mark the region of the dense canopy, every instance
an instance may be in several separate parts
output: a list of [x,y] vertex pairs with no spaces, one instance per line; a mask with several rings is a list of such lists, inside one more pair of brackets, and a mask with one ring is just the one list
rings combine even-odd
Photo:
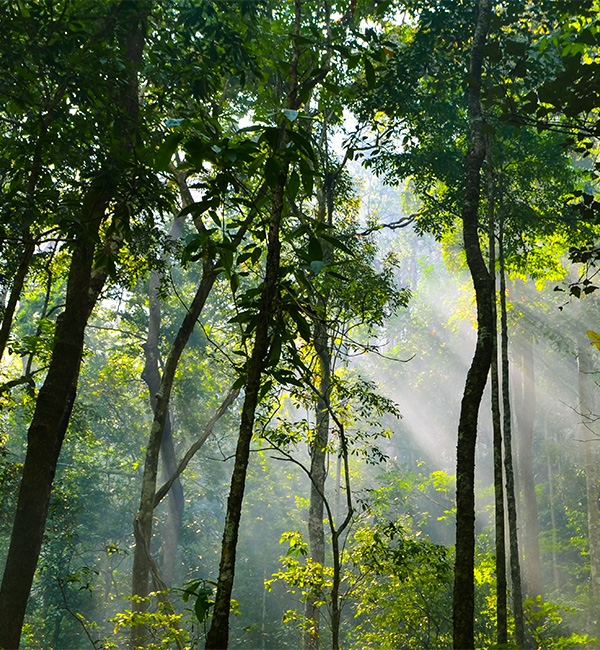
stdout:
[[0,649],[351,649],[600,648],[600,534],[598,452],[600,329],[597,276],[599,259],[600,2],[453,0],[289,0],[8,0],[0,4],[0,399]]

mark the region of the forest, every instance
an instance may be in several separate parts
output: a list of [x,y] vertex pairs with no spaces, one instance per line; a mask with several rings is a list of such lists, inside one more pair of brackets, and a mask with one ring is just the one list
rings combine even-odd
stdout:
[[600,0],[0,0],[0,650],[165,649],[350,650],[600,649],[599,375],[600,369]]

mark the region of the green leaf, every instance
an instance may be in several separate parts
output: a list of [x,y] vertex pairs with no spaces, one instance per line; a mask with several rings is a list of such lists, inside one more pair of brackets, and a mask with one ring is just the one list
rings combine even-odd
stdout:
[[351,256],[354,256],[354,254],[346,244],[345,244],[339,239],[330,235],[325,233],[321,233],[320,236],[323,240],[330,244],[334,247],[339,249]]
[[591,339],[590,345],[594,346],[598,349],[600,350],[600,334],[594,331],[590,330],[586,331],[587,336]]
[[187,243],[184,248],[182,254],[182,262],[184,265],[191,261],[194,261],[201,256],[200,250],[205,242],[209,237],[209,233],[206,232],[190,236]]
[[250,165],[248,169],[247,174],[250,178],[259,168],[263,164],[267,157],[267,153],[263,153],[256,157]]
[[310,266],[312,271],[315,275],[318,275],[322,269],[326,266],[324,262],[320,261],[316,261],[314,260],[310,262]]
[[299,175],[296,170],[293,170],[288,179],[288,190],[291,198],[293,201],[296,197],[300,186],[300,179]]
[[375,72],[372,64],[366,56],[364,59],[365,75],[367,82],[369,88],[374,88],[376,81]]
[[320,243],[317,238],[311,238],[309,242],[308,251],[308,256],[309,262],[318,261],[323,261],[323,251]]
[[200,623],[203,623],[207,617],[209,609],[211,605],[209,598],[212,594],[212,590],[205,588],[198,591],[196,600],[194,608],[194,612],[196,617]]
[[267,367],[276,368],[279,362],[281,356],[282,344],[282,339],[279,334],[275,334],[271,347],[267,364]]
[[212,208],[219,206],[221,202],[220,197],[212,195],[212,196],[203,198],[201,201],[190,204],[181,210],[178,216],[181,217],[190,214],[195,214],[200,215]]
[[311,332],[310,327],[304,316],[300,313],[296,307],[289,307],[288,312],[290,316],[296,324],[298,332],[302,339],[308,343],[311,339]]
[[273,188],[278,184],[281,167],[278,161],[275,158],[271,157],[266,161],[265,168],[265,179],[268,185]]
[[157,151],[154,158],[154,170],[158,172],[162,171],[166,171],[178,146],[182,139],[183,135],[180,133],[170,133],[165,139]]
[[307,196],[311,197],[313,193],[314,174],[312,170],[308,164],[304,160],[300,160],[300,173],[304,190]]
[[230,279],[230,284],[233,295],[234,294],[236,293],[240,285],[239,275],[236,273],[232,273]]
[[311,143],[309,139],[299,132],[289,129],[288,134],[290,138],[294,143],[297,147],[301,154],[305,156],[309,161],[315,161],[315,155],[314,150]]

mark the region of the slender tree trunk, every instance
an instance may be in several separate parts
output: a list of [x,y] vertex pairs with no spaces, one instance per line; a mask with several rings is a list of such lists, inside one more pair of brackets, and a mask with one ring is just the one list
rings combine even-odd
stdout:
[[537,499],[533,466],[533,432],[536,410],[536,399],[534,367],[533,340],[531,334],[525,333],[520,348],[522,375],[521,395],[516,401],[516,416],[519,433],[519,471],[521,487],[523,497],[524,549],[524,567],[525,589],[526,595],[535,598],[539,596],[543,597],[543,583],[539,544],[539,531]]
[[512,443],[511,410],[509,386],[508,337],[506,301],[506,287],[504,258],[503,215],[501,211],[499,227],[499,264],[501,308],[501,342],[502,376],[503,421],[505,474],[510,556],[510,572],[511,576],[513,613],[515,621],[515,639],[518,646],[523,647],[525,640],[519,547],[518,540],[517,513],[515,493],[514,473]]
[[333,573],[331,593],[331,619],[332,641],[332,650],[339,650],[339,638],[341,618],[341,612],[339,600],[339,590],[341,582],[340,540],[351,522],[354,513],[351,491],[347,441],[342,423],[332,414],[334,420],[338,428],[338,433],[340,441],[340,453],[343,461],[345,480],[346,502],[346,514],[344,520],[336,527],[329,505],[326,504],[331,533],[333,564]]
[[[145,364],[142,377],[148,386],[151,406],[154,414],[156,407],[156,395],[160,389],[161,379],[159,367],[160,352],[159,343],[161,320],[161,309],[159,295],[160,285],[164,276],[163,272],[153,271],[150,276],[148,289],[149,317],[147,339],[144,346]],[[172,482],[169,493],[167,520],[163,534],[163,550],[162,577],[169,587],[172,582],[183,514],[184,498],[181,482],[178,478]],[[177,467],[173,438],[171,413],[168,409],[162,436],[160,450],[165,481],[175,474]],[[180,237],[184,219],[176,216],[170,228],[169,237],[173,242]],[[186,193],[182,190],[182,204],[184,208],[193,201],[185,184]]]
[[11,329],[16,306],[21,294],[29,267],[35,248],[34,242],[28,241],[25,244],[18,268],[13,280],[8,301],[2,313],[2,320],[0,328],[0,362],[4,353]]
[[[150,551],[150,544],[152,536],[152,525],[158,469],[158,458],[166,422],[169,414],[169,403],[176,370],[181,356],[218,274],[216,267],[209,259],[205,259],[202,279],[192,302],[183,320],[169,353],[156,395],[153,421],[147,444],[139,508],[134,525],[136,542],[132,575],[132,596],[146,597],[148,593],[148,575],[153,563]],[[135,626],[132,630],[131,648],[143,647],[145,640],[145,629],[141,626]],[[144,612],[146,608],[144,601],[132,603],[134,611]]]
[[[269,346],[269,330],[276,307],[280,252],[280,241],[279,236],[281,219],[283,211],[283,197],[288,165],[284,164],[274,188],[269,230],[266,267],[253,349],[248,365],[244,404],[242,408],[240,426],[228,501],[223,537],[217,589],[212,620],[206,641],[206,650],[217,650],[228,647],[229,625],[229,616],[234,578],[238,535],[254,421],[263,370]],[[280,147],[286,146],[282,134],[280,138]]]
[[[310,468],[311,486],[308,523],[309,543],[309,550],[312,560],[324,567],[325,559],[325,535],[323,526],[325,485],[327,474],[327,446],[329,442],[331,382],[331,356],[329,335],[327,322],[328,314],[329,293],[327,289],[319,296],[315,311],[316,315],[313,321],[313,340],[318,362],[318,372],[319,382],[316,406],[316,419],[315,434],[309,449],[311,464]],[[304,617],[313,624],[304,632],[304,650],[318,650],[320,643],[320,609],[314,597],[308,596]],[[333,215],[333,177],[326,168],[324,182],[317,195],[319,221],[331,226]],[[333,261],[331,245],[324,240],[320,240],[323,256],[323,261],[327,264]],[[327,134],[327,120],[324,116],[321,142],[326,144]]]
[[592,428],[595,418],[593,411],[589,387],[591,375],[589,356],[589,344],[582,335],[578,342],[578,382],[580,425],[581,437],[584,449],[584,463],[586,479],[586,485],[589,551],[591,582],[591,602],[590,613],[594,628],[598,629],[598,608],[600,604],[600,531],[598,497],[598,473],[596,447],[598,438]]
[[[280,230],[284,207],[284,194],[289,168],[289,160],[279,158],[280,171],[273,187],[267,244],[267,253],[265,273],[252,353],[248,361],[244,400],[227,505],[216,594],[212,618],[205,645],[206,650],[220,650],[228,647],[230,606],[234,580],[237,545],[250,448],[253,433],[255,414],[263,371],[269,348],[269,328],[277,309],[278,283],[280,260]],[[294,0],[294,27],[289,78],[289,91],[286,108],[293,110],[298,109],[298,66],[300,55],[298,38],[300,34],[302,0]],[[276,150],[273,155],[279,157],[280,152],[287,146],[289,138],[284,123],[280,128]]]
[[474,572],[475,516],[474,481],[475,455],[479,409],[489,370],[493,351],[492,282],[480,249],[478,230],[478,213],[480,198],[480,170],[485,154],[485,145],[482,126],[483,118],[480,101],[483,53],[490,16],[490,0],[479,0],[477,17],[472,44],[467,94],[470,136],[471,141],[466,161],[465,192],[462,214],[464,247],[476,295],[478,325],[476,350],[466,380],[459,419],[457,448],[456,551],[453,602],[453,645],[455,649],[467,650],[475,648],[474,633]]
[[[158,294],[162,278],[160,273],[154,271],[151,275],[149,282],[148,296],[149,302],[149,319],[147,340],[144,346],[145,358],[145,365],[142,376],[148,387],[151,405],[154,413],[156,406],[156,395],[160,389],[161,379],[159,367],[159,338],[161,318],[161,308]],[[163,553],[162,576],[166,584],[170,586],[173,576],[180,529],[183,515],[183,508],[184,502],[181,482],[178,478],[171,486],[168,499],[168,515],[163,537]],[[162,434],[160,450],[163,466],[163,472],[166,481],[175,471],[177,466],[175,454],[172,431],[172,418],[168,409]]]
[[[315,320],[314,331],[314,342],[319,362],[319,394],[316,406],[316,419],[315,436],[310,448],[311,463],[310,472],[312,478],[311,487],[308,524],[309,540],[309,549],[312,560],[324,567],[325,559],[325,541],[323,524],[324,512],[323,498],[327,473],[326,463],[330,421],[329,415],[331,383],[330,379],[331,365],[328,334],[323,314]],[[307,601],[305,613],[306,618],[312,622],[311,628],[305,631],[304,644],[305,650],[315,650],[319,648],[320,628],[320,609],[315,603],[315,598],[310,597]]]
[[548,446],[549,442],[548,437],[548,422],[546,417],[544,417],[544,435],[548,480],[549,502],[552,531],[552,560],[554,588],[558,592],[561,587],[561,583],[558,563],[557,550],[558,546],[556,512],[556,493],[554,477],[554,469],[552,465],[550,453]]
[[506,644],[508,639],[507,598],[506,563],[505,524],[504,490],[503,477],[503,447],[499,389],[497,316],[496,303],[496,260],[495,249],[496,245],[495,228],[495,185],[493,161],[491,149],[491,144],[489,136],[486,140],[488,171],[488,193],[489,251],[489,265],[492,282],[492,305],[494,330],[493,335],[493,348],[491,364],[491,390],[493,437],[493,453],[495,510],[496,591],[497,595],[496,612],[496,631],[498,644]]

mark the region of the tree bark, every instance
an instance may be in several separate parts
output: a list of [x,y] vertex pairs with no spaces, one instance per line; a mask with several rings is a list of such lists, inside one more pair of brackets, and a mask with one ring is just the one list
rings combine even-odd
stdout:
[[16,306],[22,291],[33,254],[35,249],[35,244],[31,241],[26,241],[20,261],[12,283],[8,301],[2,313],[2,322],[0,328],[0,361],[2,359],[10,333]]
[[[331,382],[331,359],[330,340],[327,323],[328,315],[329,292],[326,287],[318,297],[313,322],[313,342],[318,362],[318,395],[315,407],[315,434],[309,448],[311,485],[308,522],[309,550],[312,559],[323,567],[325,562],[324,504],[325,484],[327,476],[327,446],[329,441]],[[318,211],[318,220],[332,226],[334,203],[334,180],[326,165],[323,184],[317,193]],[[316,599],[309,595],[305,609],[305,618],[313,624],[304,632],[304,650],[318,650],[320,643],[320,608],[315,603]],[[323,260],[326,265],[334,261],[330,244],[321,238],[320,242],[323,253]],[[324,116],[320,141],[326,142],[327,134],[327,120]]]
[[[326,315],[322,314],[314,322],[314,343],[318,358],[319,376],[319,393],[316,405],[316,422],[314,438],[310,446],[311,466],[310,464],[311,486],[308,524],[309,549],[312,560],[324,567],[325,559],[325,538],[323,525],[324,511],[323,498],[327,473],[326,463],[330,421],[329,417],[331,385],[331,362],[327,329],[324,319]],[[304,615],[312,622],[311,629],[305,630],[304,643],[305,650],[315,650],[319,649],[320,629],[320,610],[313,597],[308,598]],[[323,307],[326,311],[326,298]]]
[[[269,227],[266,268],[257,323],[253,350],[247,366],[247,376],[244,401],[228,500],[222,544],[219,572],[213,615],[205,646],[207,650],[216,650],[228,647],[229,625],[229,616],[234,578],[238,535],[254,421],[263,370],[269,346],[269,329],[276,307],[278,277],[280,257],[280,241],[279,236],[283,207],[284,189],[287,177],[287,166],[285,162],[274,189]],[[285,139],[282,131],[280,135],[279,148],[285,147]]]
[[508,640],[507,596],[505,528],[504,486],[503,477],[503,447],[500,402],[498,358],[498,343],[496,297],[496,257],[495,252],[496,244],[495,221],[495,185],[494,170],[490,139],[486,137],[488,187],[487,192],[489,232],[489,266],[492,285],[492,313],[494,329],[493,334],[493,347],[491,365],[491,397],[493,432],[493,465],[494,469],[495,521],[496,583],[496,632],[498,645],[506,644]]
[[523,647],[525,640],[519,547],[518,540],[517,514],[515,493],[514,464],[512,446],[512,426],[509,384],[508,337],[506,300],[506,287],[504,257],[503,214],[500,212],[499,235],[499,264],[501,308],[501,342],[502,376],[503,421],[505,474],[509,537],[510,567],[513,613],[515,621],[515,639],[518,646]]
[[462,211],[463,237],[467,261],[475,289],[478,324],[476,349],[466,380],[461,406],[457,441],[456,550],[453,600],[453,645],[455,649],[468,650],[474,648],[474,572],[475,516],[474,481],[475,455],[479,409],[490,366],[493,348],[492,282],[480,249],[478,230],[478,213],[480,198],[480,171],[485,154],[485,145],[482,127],[483,117],[480,102],[483,55],[490,15],[490,0],[479,0],[477,19],[474,32],[467,85],[467,95],[470,137],[471,141],[466,161],[464,205]]
[[[154,417],[146,448],[140,503],[134,526],[136,542],[132,575],[132,595],[142,597],[148,595],[148,576],[152,562],[150,554],[150,543],[152,536],[152,523],[155,501],[159,454],[165,426],[169,413],[169,403],[176,371],[181,356],[218,275],[217,266],[209,260],[205,259],[202,279],[192,302],[184,318],[168,355],[159,388],[156,392],[154,412]],[[145,642],[145,629],[141,626],[133,626],[132,631],[131,648],[143,647]],[[146,611],[146,603],[134,601],[132,605],[134,611],[142,612]]]
[[53,352],[46,378],[39,393],[34,414],[28,433],[27,448],[10,545],[0,592],[0,647],[6,650],[18,648],[27,603],[41,548],[56,465],[73,406],[84,345],[84,332],[90,313],[89,303],[90,282],[95,246],[94,241],[109,198],[102,193],[92,204],[98,212],[90,212],[89,226],[79,235],[71,259],[64,312],[59,317],[55,331]]
[[[82,224],[76,236],[69,270],[64,310],[58,319],[54,337],[54,346],[46,378],[40,390],[31,424],[28,431],[28,441],[11,540],[0,592],[0,647],[10,650],[18,647],[27,603],[41,548],[56,466],[74,402],[84,346],[84,332],[90,315],[105,282],[108,271],[106,267],[93,269],[95,244],[105,212],[114,195],[114,189],[102,180],[96,180],[88,191],[82,205]],[[123,112],[118,155],[131,151],[136,136],[138,109],[137,73],[141,59],[150,4],[146,2],[128,8],[122,17],[124,57],[127,68],[127,82],[121,86],[116,98],[117,105]],[[109,239],[105,245],[112,250],[114,241]]]
[[[159,367],[159,340],[161,317],[160,303],[158,293],[163,275],[155,270],[151,275],[149,282],[148,294],[149,306],[149,319],[147,339],[144,346],[145,362],[142,378],[148,387],[152,411],[156,411],[156,395],[160,389],[161,379]],[[177,479],[172,485],[169,492],[168,505],[168,515],[163,536],[163,551],[162,576],[166,584],[170,586],[173,576],[180,529],[183,516],[183,509],[184,501],[182,483]],[[166,481],[175,471],[177,466],[172,433],[172,418],[168,409],[160,445],[160,453],[163,465],[163,472]]]
[[[154,414],[156,408],[156,395],[160,389],[161,379],[159,364],[160,355],[159,346],[161,319],[161,309],[159,295],[160,286],[165,274],[156,270],[151,273],[148,287],[149,317],[147,337],[144,347],[145,361],[142,377],[148,387],[151,407]],[[167,520],[163,534],[162,557],[162,577],[169,587],[172,582],[183,514],[184,498],[181,482],[177,477],[172,483],[169,491]],[[177,468],[172,429],[172,416],[168,409],[161,441],[160,452],[165,480],[173,476]],[[173,242],[179,238],[185,218],[175,217],[170,228],[169,237]],[[193,202],[186,184],[187,192],[181,191],[183,208]]]

